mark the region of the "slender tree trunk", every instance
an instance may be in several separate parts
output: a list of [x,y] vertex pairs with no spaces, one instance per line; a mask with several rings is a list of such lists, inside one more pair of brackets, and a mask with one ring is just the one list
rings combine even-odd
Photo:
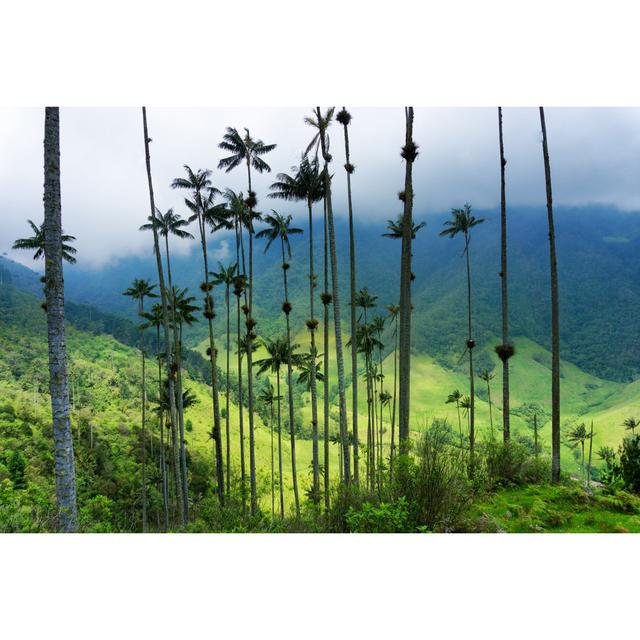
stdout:
[[307,203],[308,207],[309,227],[309,286],[310,308],[310,323],[309,327],[311,347],[310,351],[311,357],[311,376],[310,383],[312,414],[312,454],[313,476],[313,500],[315,504],[319,504],[320,496],[318,430],[317,382],[316,379],[316,356],[317,352],[315,335],[316,329],[316,323],[314,309],[315,274],[314,265],[313,232],[312,201],[309,199]]
[[492,403],[490,387],[490,383],[488,380],[487,382],[488,402],[489,406],[490,420],[490,424],[491,440],[493,443],[494,439],[494,432],[492,414]]
[[[330,507],[330,450],[329,419],[330,417],[329,406],[329,314],[328,299],[323,302],[323,328],[324,364],[323,398],[324,440],[324,494],[325,510],[328,511]],[[329,286],[328,235],[326,207],[326,196],[324,202],[323,233],[324,251],[324,291],[327,295]]]
[[[175,390],[173,378],[171,374],[174,365],[171,355],[171,345],[169,329],[168,298],[165,282],[159,243],[158,228],[151,172],[149,145],[150,140],[148,132],[146,113],[146,108],[142,106],[144,144],[151,213],[154,248],[160,288],[164,336],[165,353],[168,375],[170,417],[174,439],[177,422],[177,412],[175,398]],[[186,525],[187,521],[182,495],[179,496],[181,524]],[[175,477],[179,478],[177,452],[174,447],[173,463]],[[177,495],[182,493],[179,484],[176,488]]]
[[46,107],[45,112],[44,137],[44,229],[45,251],[45,286],[51,406],[52,410],[56,479],[56,494],[58,509],[58,529],[63,532],[74,532],[78,530],[77,515],[76,486],[73,441],[70,421],[69,390],[67,371],[64,316],[64,284],[62,260],[62,237],[60,171],[59,107]]
[[501,185],[501,270],[500,274],[501,280],[502,322],[502,353],[501,357],[503,368],[503,404],[502,408],[503,420],[503,442],[508,442],[510,438],[510,402],[509,379],[509,355],[506,350],[509,343],[508,298],[507,257],[507,231],[505,174],[506,162],[504,154],[502,114],[502,108],[498,108],[500,163]]
[[280,511],[281,519],[284,519],[284,503],[283,480],[283,466],[282,443],[282,433],[281,410],[281,395],[280,374],[280,370],[278,367],[277,374],[277,407],[278,429],[278,454],[279,476],[279,489]]
[[167,265],[167,273],[171,303],[172,328],[174,341],[173,346],[174,360],[176,364],[175,371],[175,389],[178,418],[178,426],[179,448],[183,508],[187,521],[189,518],[188,495],[188,486],[186,456],[185,442],[184,437],[184,413],[182,389],[181,360],[181,351],[177,317],[176,316],[176,298],[172,280],[168,235],[168,232],[165,236],[165,250]]
[[[147,500],[146,477],[146,370],[144,338],[144,330],[141,330],[140,335],[141,366],[142,372],[141,407],[141,420],[142,428],[141,432],[142,440],[142,527],[145,534],[148,530],[147,515]],[[144,302],[142,297],[139,304],[139,316],[142,317],[144,312]]]
[[542,139],[545,174],[547,207],[549,232],[550,256],[551,300],[552,384],[552,480],[555,484],[560,481],[560,347],[559,324],[558,280],[554,222],[553,213],[552,190],[551,175],[544,108],[539,106],[539,111],[542,130]]
[[[246,507],[246,471],[245,466],[244,433],[243,400],[242,367],[241,332],[241,310],[240,299],[242,292],[238,290],[236,295],[237,301],[236,308],[237,306],[237,335],[238,351],[237,355],[238,373],[238,377],[237,381],[238,391],[239,423],[240,448],[241,468],[241,495],[243,510],[244,514]],[[238,272],[240,272],[240,257],[242,221],[236,220],[236,258],[238,265]],[[242,275],[246,277],[244,258],[244,251],[242,251]]]
[[588,456],[587,477],[587,485],[590,486],[591,482],[592,455],[593,435],[593,421],[591,421],[591,426],[589,440],[589,452]]
[[271,447],[271,515],[273,520],[275,513],[275,469],[274,446],[274,412],[273,401],[271,401],[270,410],[270,425]]
[[[247,320],[247,367],[249,428],[250,480],[251,502],[251,514],[256,515],[258,506],[257,499],[254,421],[254,405],[253,382],[252,365],[253,325],[253,231],[253,206],[249,206],[249,279],[248,283],[249,293],[249,310]],[[252,193],[250,165],[248,158],[247,160],[249,198],[253,197]]]
[[395,319],[394,344],[394,371],[393,394],[391,424],[391,434],[390,457],[390,477],[393,478],[395,451],[395,435],[396,413],[397,381],[397,370],[398,348],[398,318],[396,314]]
[[[296,464],[296,452],[295,429],[294,418],[293,395],[292,356],[291,352],[292,348],[289,311],[285,311],[286,327],[287,345],[288,351],[287,366],[288,404],[291,449],[292,469],[294,496],[297,516],[300,517],[300,508]],[[282,263],[285,304],[289,302],[288,289],[287,268],[285,267],[286,261],[284,240],[281,236]]]
[[459,430],[460,440],[461,450],[461,454],[464,458],[464,443],[463,434],[461,426],[461,422],[460,407],[459,400],[456,400],[457,418],[458,416]]
[[400,453],[405,454],[408,450],[410,410],[410,360],[411,338],[411,315],[412,309],[411,296],[412,228],[413,196],[412,169],[416,154],[416,147],[413,141],[413,107],[405,107],[406,130],[404,152],[405,164],[404,206],[403,217],[401,260],[400,295],[399,370],[399,429]]
[[[165,458],[164,429],[163,414],[161,408],[158,415],[160,432],[160,460],[162,476],[163,505],[164,513],[164,532],[168,532],[169,522],[169,500],[167,474]],[[162,372],[160,327],[158,324],[157,329],[157,350],[158,372],[158,388],[159,400],[162,396]]]
[[225,419],[226,441],[226,486],[227,496],[230,496],[231,451],[230,444],[230,385],[229,381],[230,361],[230,286],[228,283],[226,286],[226,373],[226,415]]
[[[329,236],[329,247],[331,271],[334,320],[339,398],[339,409],[340,431],[343,453],[344,479],[347,484],[351,482],[350,453],[347,425],[343,348],[340,303],[340,294],[332,203],[331,194],[331,179],[328,166],[330,156],[327,147],[325,127],[321,127],[320,138],[324,163],[324,177],[327,207],[327,220]],[[323,122],[319,106],[316,110],[319,123]]]
[[475,470],[475,388],[473,358],[474,343],[472,333],[472,303],[471,292],[472,288],[471,281],[471,274],[469,250],[469,235],[465,232],[465,246],[467,277],[467,292],[468,314],[468,336],[467,347],[469,355],[470,396],[469,422],[470,458],[470,474],[472,477]]
[[343,124],[344,135],[347,182],[348,212],[349,220],[349,252],[350,274],[350,326],[352,346],[351,350],[352,380],[352,420],[354,464],[353,469],[354,483],[359,484],[359,452],[358,429],[358,378],[357,347],[355,338],[357,325],[355,300],[356,294],[356,261],[351,182],[351,174],[353,170],[353,166],[350,161],[350,151],[348,129],[348,124]]
[[538,432],[537,418],[537,414],[534,414],[534,447],[536,459],[539,455]]

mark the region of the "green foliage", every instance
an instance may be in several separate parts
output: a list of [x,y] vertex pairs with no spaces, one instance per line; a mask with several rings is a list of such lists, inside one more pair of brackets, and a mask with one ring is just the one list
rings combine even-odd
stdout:
[[109,533],[114,531],[113,508],[113,501],[109,498],[103,495],[97,495],[87,501],[85,505],[79,510],[78,517],[79,526],[82,532],[97,533]]
[[403,496],[393,503],[382,502],[377,506],[366,501],[359,510],[355,510],[351,506],[346,516],[347,531],[354,533],[393,533],[407,531],[409,520],[409,506],[406,498]]
[[11,452],[8,458],[7,467],[12,482],[15,489],[21,489],[25,487],[25,474],[26,462],[24,457],[17,449]]
[[640,435],[635,435],[624,439],[620,449],[620,467],[621,475],[627,488],[634,493],[640,493]]

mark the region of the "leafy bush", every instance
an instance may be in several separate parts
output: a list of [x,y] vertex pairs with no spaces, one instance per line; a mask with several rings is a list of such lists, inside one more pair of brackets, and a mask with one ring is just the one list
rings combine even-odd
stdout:
[[622,477],[627,488],[634,493],[640,493],[640,435],[636,435],[624,439],[620,451],[620,468]]
[[355,533],[392,533],[409,531],[409,507],[405,497],[401,497],[391,504],[383,502],[376,506],[368,502],[364,503],[359,511],[349,508],[346,517],[348,531]]
[[80,530],[92,533],[109,533],[114,531],[113,515],[112,514],[113,501],[109,498],[103,495],[97,495],[89,500],[79,511],[78,515],[78,519]]
[[398,496],[406,496],[409,500],[411,521],[415,528],[424,527],[430,530],[446,531],[454,528],[459,518],[471,502],[471,487],[460,452],[452,446],[450,430],[445,422],[434,420],[430,428],[425,431],[423,437],[416,445],[415,458],[403,457],[398,458],[395,490]]
[[525,446],[512,440],[505,443],[488,443],[486,450],[486,464],[489,477],[492,482],[499,485],[518,484],[522,484],[526,482],[526,474],[527,468],[531,469],[529,462],[530,456]]
[[621,513],[630,514],[640,514],[640,498],[625,491],[618,491],[610,495],[602,496],[599,500],[599,502],[604,508]]

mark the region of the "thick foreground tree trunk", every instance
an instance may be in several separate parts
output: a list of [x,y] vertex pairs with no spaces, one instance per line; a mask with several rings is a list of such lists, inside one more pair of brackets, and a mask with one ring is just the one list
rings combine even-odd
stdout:
[[47,107],[45,111],[44,142],[44,226],[45,248],[45,285],[51,404],[52,410],[56,481],[56,493],[58,508],[58,529],[63,532],[76,532],[78,527],[77,520],[76,488],[73,444],[70,420],[69,390],[67,372],[64,317],[64,286],[62,260],[62,237],[60,177],[59,107]]

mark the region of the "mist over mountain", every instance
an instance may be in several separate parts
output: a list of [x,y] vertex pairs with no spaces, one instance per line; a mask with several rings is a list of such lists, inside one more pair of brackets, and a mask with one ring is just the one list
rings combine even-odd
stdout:
[[[640,303],[640,216],[604,206],[557,207],[556,224],[560,296],[561,356],[589,373],[612,380],[631,381],[640,375],[638,356],[640,321],[637,313]],[[431,215],[414,242],[413,343],[416,351],[434,356],[445,364],[454,365],[462,354],[465,336],[465,279],[461,240],[438,237],[447,214]],[[527,337],[545,347],[550,347],[550,320],[548,236],[545,208],[509,208],[508,213],[509,237],[510,335]],[[497,344],[500,331],[500,228],[499,211],[474,211],[486,221],[473,230],[471,247],[475,336],[480,347]],[[157,280],[149,235],[149,253],[119,260],[97,271],[77,266],[65,266],[67,300],[95,306],[101,310],[135,319],[135,305],[121,294],[136,276]],[[400,241],[382,237],[384,224],[356,224],[358,288],[366,286],[378,299],[378,306],[372,313],[386,313],[386,305],[398,302]],[[274,246],[266,256],[263,242],[255,241],[255,311],[259,334],[272,335],[281,331],[282,275],[279,249]],[[301,331],[308,314],[308,250],[305,222],[301,219],[295,223],[306,232],[302,236],[293,236],[290,281],[293,326]],[[179,287],[188,287],[195,298],[201,298],[202,260],[195,242],[190,256],[172,255],[173,280]],[[348,291],[348,228],[345,220],[337,219],[336,232],[341,290]],[[36,293],[41,286],[36,274],[3,258],[0,263],[11,272],[15,286]],[[235,247],[231,236],[221,236],[230,242],[211,239],[210,270],[217,269],[216,255],[229,255],[223,262],[235,262]],[[318,299],[322,289],[322,218],[314,220]],[[205,324],[197,323],[187,335],[192,345],[205,336]],[[221,332],[224,312],[224,297],[221,291],[215,296]],[[342,304],[348,304],[347,293]]]

